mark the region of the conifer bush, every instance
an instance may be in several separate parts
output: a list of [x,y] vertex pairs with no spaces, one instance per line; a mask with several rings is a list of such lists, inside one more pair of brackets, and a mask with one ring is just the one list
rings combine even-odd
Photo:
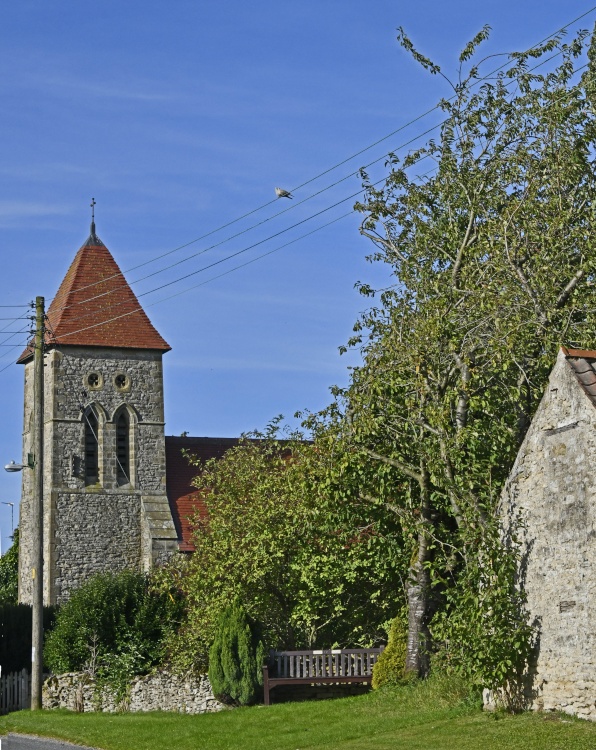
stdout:
[[377,689],[385,685],[398,684],[406,678],[405,668],[407,651],[407,624],[404,614],[400,613],[392,620],[387,646],[381,654],[373,669],[372,685],[373,689]]
[[264,648],[256,623],[250,619],[241,603],[237,599],[233,604],[224,609],[219,618],[214,641],[209,652],[209,679],[215,697],[222,702],[235,705],[251,705],[260,699],[263,684],[262,671]]

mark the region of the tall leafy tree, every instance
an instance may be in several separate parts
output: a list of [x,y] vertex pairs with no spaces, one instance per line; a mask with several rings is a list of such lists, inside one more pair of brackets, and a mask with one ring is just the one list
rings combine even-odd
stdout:
[[373,512],[351,492],[359,473],[351,455],[341,456],[330,435],[309,444],[296,435],[288,440],[280,440],[275,424],[264,434],[254,434],[219,460],[207,462],[196,481],[203,493],[208,515],[195,518],[195,552],[186,563],[173,562],[162,572],[164,587],[177,587],[183,594],[189,611],[172,648],[173,659],[180,668],[204,668],[220,614],[234,599],[241,600],[249,616],[260,623],[266,648],[326,647],[377,643],[385,638],[384,623],[389,621],[400,605],[400,573],[405,569],[401,531],[392,514],[381,508]]
[[[375,187],[364,172],[365,198],[357,207],[364,215],[361,231],[376,245],[371,259],[389,265],[395,284],[377,294],[378,303],[359,319],[351,345],[362,347],[363,365],[355,370],[351,386],[337,398],[344,415],[343,437],[368,468],[367,490],[360,493],[372,506],[392,507],[410,539],[412,555],[407,585],[409,616],[407,668],[422,674],[428,670],[431,622],[438,608],[452,612],[463,605],[487,626],[499,611],[507,625],[499,631],[511,650],[518,635],[527,642],[522,603],[515,593],[510,564],[500,565],[493,509],[537,405],[560,344],[593,347],[596,339],[594,312],[596,155],[594,105],[596,48],[583,31],[568,44],[558,37],[526,53],[511,55],[501,71],[485,80],[472,60],[489,30],[485,27],[464,49],[450,99],[440,102],[445,117],[438,137],[402,160],[393,155],[383,188]],[[399,41],[430,73],[444,75],[438,66],[420,54],[401,29]],[[456,638],[478,638],[460,616]],[[466,586],[475,588],[470,598],[453,594]],[[506,667],[498,672],[501,683],[513,677]],[[361,293],[374,297],[376,291],[362,284]],[[495,664],[487,655],[486,672]]]

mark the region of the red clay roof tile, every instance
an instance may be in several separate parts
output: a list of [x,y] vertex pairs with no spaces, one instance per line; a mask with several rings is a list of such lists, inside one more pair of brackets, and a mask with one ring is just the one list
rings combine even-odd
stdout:
[[[93,233],[76,255],[47,313],[49,329],[45,340],[49,346],[56,344],[160,350],[164,352],[171,348],[153,326],[109,251]],[[18,362],[23,363],[33,355],[32,349],[28,348],[19,357]]]
[[568,362],[580,385],[595,407],[596,405],[596,351],[592,350],[569,349],[562,346],[562,350],[565,355]]
[[173,436],[165,436],[166,452],[166,488],[171,511],[178,534],[180,550],[191,552],[195,549],[192,540],[193,527],[190,519],[198,510],[201,517],[205,517],[207,513],[200,489],[192,485],[192,481],[200,472],[200,467],[191,464],[181,451],[185,450],[203,461],[213,458],[221,458],[227,450],[239,444],[240,438],[177,437]]

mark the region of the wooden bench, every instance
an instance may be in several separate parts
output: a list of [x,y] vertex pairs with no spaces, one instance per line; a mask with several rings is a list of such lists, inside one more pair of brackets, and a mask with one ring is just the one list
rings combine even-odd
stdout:
[[373,667],[385,647],[380,648],[328,650],[270,651],[269,660],[263,667],[264,705],[270,705],[270,692],[276,687],[284,685],[358,683],[371,683]]

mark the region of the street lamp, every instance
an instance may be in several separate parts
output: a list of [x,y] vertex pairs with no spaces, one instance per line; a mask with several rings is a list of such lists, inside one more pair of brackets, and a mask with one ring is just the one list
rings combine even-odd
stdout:
[[35,461],[33,453],[28,453],[27,460],[27,464],[18,464],[13,460],[4,466],[5,471],[13,473],[21,471],[26,468],[35,469]]
[[5,471],[10,472],[19,472],[25,468],[29,468],[28,467],[27,465],[20,464],[16,464],[14,460],[13,460],[9,462],[11,463],[5,465],[4,467]]
[[2,504],[4,504],[11,507],[11,539],[15,540],[14,539],[14,504],[15,503],[11,502],[2,501]]

